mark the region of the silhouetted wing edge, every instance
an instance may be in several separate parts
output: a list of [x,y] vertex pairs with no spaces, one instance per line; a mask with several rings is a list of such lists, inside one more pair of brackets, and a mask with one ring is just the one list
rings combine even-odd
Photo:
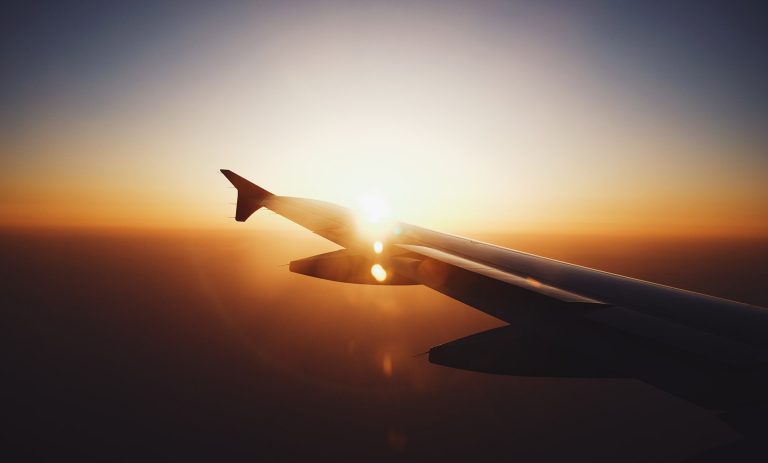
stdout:
[[523,288],[565,302],[600,304],[597,300],[586,297],[545,284],[529,276],[525,277],[495,268],[485,264],[481,263],[443,251],[425,246],[401,244],[397,247],[417,254],[494,279]]

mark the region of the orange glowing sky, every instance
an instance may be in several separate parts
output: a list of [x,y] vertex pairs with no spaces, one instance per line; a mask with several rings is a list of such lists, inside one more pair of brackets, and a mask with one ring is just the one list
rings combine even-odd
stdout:
[[[47,87],[16,123],[3,128],[0,180],[0,223],[7,226],[232,227],[235,193],[217,169],[229,168],[279,194],[317,198],[354,206],[360,196],[373,192],[389,198],[393,215],[406,221],[451,231],[583,232],[765,235],[768,231],[767,142],[760,134],[723,124],[721,116],[689,104],[642,65],[631,66],[634,57],[608,53],[597,46],[578,17],[559,10],[530,9],[500,25],[489,8],[455,4],[437,9],[430,1],[389,8],[383,4],[343,5],[320,2],[293,7],[255,7],[194,18],[134,49],[120,50],[120,66],[82,79],[74,68],[68,81]],[[261,212],[250,227],[283,227],[283,220]]]

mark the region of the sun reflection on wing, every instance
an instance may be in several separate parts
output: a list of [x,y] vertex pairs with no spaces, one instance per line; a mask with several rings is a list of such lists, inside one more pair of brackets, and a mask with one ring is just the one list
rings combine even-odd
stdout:
[[374,264],[371,268],[371,273],[374,278],[379,282],[383,282],[387,277],[387,271],[379,264]]

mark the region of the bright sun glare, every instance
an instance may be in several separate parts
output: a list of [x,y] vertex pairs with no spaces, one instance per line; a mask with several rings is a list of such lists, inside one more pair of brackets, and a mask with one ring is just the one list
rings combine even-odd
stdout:
[[388,218],[390,214],[390,207],[388,201],[384,196],[377,194],[368,194],[359,198],[358,203],[360,211],[368,222],[372,224],[377,224]]
[[393,224],[390,215],[390,208],[389,203],[385,197],[379,194],[367,194],[359,198],[356,210],[358,217],[358,225],[359,231],[363,237],[370,239],[374,247],[374,252],[378,254],[383,250],[383,242],[386,238],[391,230]]

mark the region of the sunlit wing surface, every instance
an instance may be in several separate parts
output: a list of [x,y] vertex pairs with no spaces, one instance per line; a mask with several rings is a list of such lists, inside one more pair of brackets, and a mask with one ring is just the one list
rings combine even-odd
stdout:
[[430,362],[458,368],[510,375],[560,377],[629,377],[639,379],[705,407],[729,411],[764,401],[768,384],[768,309],[753,306],[613,274],[508,249],[399,222],[385,223],[374,235],[365,231],[351,210],[332,204],[313,200],[274,195],[228,170],[221,171],[238,189],[237,221],[244,221],[260,207],[266,207],[345,249],[292,262],[291,271],[320,278],[353,283],[386,285],[420,284],[431,288],[509,323],[506,327],[479,333],[432,348],[429,353]]

